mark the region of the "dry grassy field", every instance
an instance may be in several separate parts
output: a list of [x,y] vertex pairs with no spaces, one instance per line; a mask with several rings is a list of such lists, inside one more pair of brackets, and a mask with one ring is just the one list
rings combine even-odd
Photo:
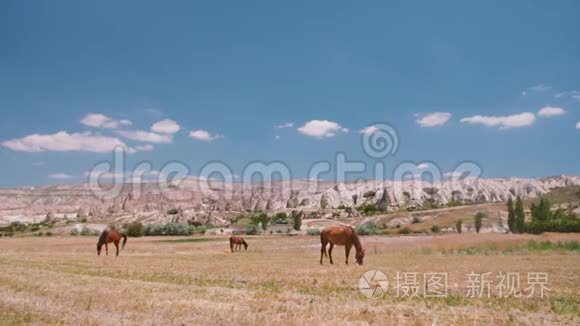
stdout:
[[[578,324],[580,320],[580,259],[578,250],[562,249],[531,250],[527,241],[579,241],[578,235],[552,234],[538,236],[493,234],[456,234],[434,237],[363,237],[367,252],[365,266],[345,265],[343,247],[334,250],[335,265],[319,265],[319,237],[260,236],[248,237],[249,251],[232,254],[227,252],[228,245],[226,237],[130,238],[120,257],[96,255],[96,237],[36,237],[0,239],[0,324],[154,324],[158,325],[187,324],[222,325],[289,324],[293,325],[388,324],[436,325],[493,324]],[[541,299],[538,294],[530,298],[498,297],[468,298],[468,275],[471,271],[479,273],[520,272],[523,288],[527,272],[546,272],[549,276],[549,297]],[[427,272],[448,272],[448,294],[446,298],[407,297],[395,294],[395,277],[397,272],[417,272],[420,277]],[[382,298],[368,299],[358,289],[359,279],[364,272],[373,269],[385,272],[391,285]]]

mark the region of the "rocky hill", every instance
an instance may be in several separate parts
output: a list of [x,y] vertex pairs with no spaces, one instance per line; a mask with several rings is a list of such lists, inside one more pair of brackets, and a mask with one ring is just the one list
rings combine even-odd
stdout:
[[424,208],[430,205],[444,205],[452,201],[462,204],[506,201],[510,197],[534,198],[560,187],[580,185],[580,176],[557,176],[538,179],[522,179],[518,178],[449,180],[432,183],[421,181],[365,181],[341,183],[324,181],[291,180],[274,182],[268,185],[260,183],[249,185],[188,178],[172,184],[142,183],[123,184],[117,196],[111,196],[105,190],[111,185],[102,185],[102,189],[94,191],[86,184],[42,186],[0,190],[0,224],[15,221],[38,221],[48,217],[84,217],[121,216],[159,220],[167,219],[167,210],[175,208],[180,212],[171,219],[180,218],[189,219],[209,218],[220,219],[241,211],[270,211],[293,210],[315,211],[372,204],[381,210]]

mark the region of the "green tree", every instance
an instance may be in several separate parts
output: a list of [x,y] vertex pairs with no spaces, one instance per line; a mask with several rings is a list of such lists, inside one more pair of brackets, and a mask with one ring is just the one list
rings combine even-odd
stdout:
[[541,221],[539,222],[549,221],[552,219],[551,204],[547,199],[541,198],[540,201],[537,206],[533,203],[531,209],[532,220],[535,221]]
[[518,233],[522,233],[524,232],[525,222],[525,216],[522,199],[519,195],[516,199],[515,210],[516,231]]
[[246,229],[246,234],[249,235],[254,235],[258,234],[258,227],[255,225],[249,225]]
[[515,233],[517,233],[516,226],[516,222],[514,204],[512,198],[510,197],[507,204],[508,208],[508,225],[510,232]]
[[356,232],[361,235],[381,235],[383,232],[382,228],[376,224],[377,223],[371,221],[364,224],[362,224],[356,227]]
[[265,231],[267,228],[268,223],[270,222],[271,218],[264,213],[259,213],[261,214],[254,215],[251,217],[252,223],[256,225],[261,224],[263,230]]
[[317,228],[311,228],[306,231],[307,236],[308,235],[313,236],[319,236],[321,232],[321,230]]
[[457,232],[461,234],[462,232],[462,227],[463,223],[461,219],[460,219],[456,221],[456,226]]
[[179,210],[176,208],[172,208],[168,210],[167,213],[169,215],[175,215],[179,213]]
[[400,234],[407,235],[405,234],[410,234],[411,232],[411,231],[408,227],[404,227],[400,229],[399,229],[398,233]]
[[441,227],[439,225],[435,224],[431,227],[431,231],[434,233],[440,233],[441,231]]
[[26,229],[26,225],[20,222],[16,221],[15,222],[11,222],[10,226],[9,226],[11,231],[14,232],[24,232]]
[[475,214],[474,219],[474,223],[477,234],[478,233],[480,232],[482,225],[482,221],[487,215],[486,213],[482,211],[479,211]]
[[284,212],[279,212],[277,213],[276,213],[272,220],[272,223],[279,224],[287,224],[288,217],[286,213]]
[[127,236],[132,237],[140,237],[144,235],[144,228],[142,223],[138,222],[134,221],[136,222],[127,223],[123,225],[123,229],[125,229]]
[[301,225],[302,221],[301,214],[295,211],[293,211],[292,214],[293,226],[294,230],[300,231],[299,230],[301,229]]

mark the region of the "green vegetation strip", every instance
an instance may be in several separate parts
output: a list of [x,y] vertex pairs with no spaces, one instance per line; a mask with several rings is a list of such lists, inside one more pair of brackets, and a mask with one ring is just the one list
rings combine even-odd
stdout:
[[168,243],[188,243],[192,242],[194,243],[201,242],[205,242],[222,241],[220,242],[228,241],[228,239],[224,238],[183,238],[179,239],[175,239],[159,240],[155,242]]
[[[474,255],[479,254],[505,254],[521,252],[538,251],[552,251],[580,253],[580,242],[576,241],[560,242],[550,242],[552,241],[537,242],[531,239],[527,244],[521,245],[511,246],[505,249],[498,249],[494,243],[483,246],[446,250],[442,250],[443,255],[444,254]],[[426,254],[431,254],[432,250],[428,248],[421,250],[421,253]]]

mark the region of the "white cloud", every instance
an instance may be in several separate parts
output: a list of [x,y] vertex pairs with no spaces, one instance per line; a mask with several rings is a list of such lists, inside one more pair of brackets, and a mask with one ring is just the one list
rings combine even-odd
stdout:
[[87,126],[94,127],[100,127],[112,120],[108,117],[102,114],[89,114],[79,121],[83,124]]
[[286,122],[286,123],[278,125],[273,126],[278,129],[287,128],[292,128],[294,126],[294,122]]
[[570,97],[576,100],[580,100],[580,91],[574,90],[570,91],[567,91],[558,93],[553,96],[558,99],[561,98],[566,97]]
[[152,132],[139,130],[129,131],[120,130],[116,132],[122,136],[129,139],[137,141],[155,143],[171,143],[173,139],[172,135],[166,134],[160,134]]
[[554,98],[560,98],[566,96],[568,92],[561,92],[556,94],[555,93]]
[[127,146],[124,142],[117,138],[99,135],[88,132],[70,134],[65,131],[60,131],[54,134],[33,134],[22,138],[9,140],[2,142],[3,146],[15,151],[32,152],[46,152],[50,151],[61,152],[75,151],[82,152],[92,152],[101,153],[110,152],[119,147],[130,153],[135,153],[136,150]]
[[88,178],[90,177],[94,178],[98,180],[121,180],[125,182],[131,182],[135,183],[148,182],[155,181],[157,177],[163,178],[164,176],[162,173],[156,170],[144,169],[129,171],[118,171],[113,172],[108,170],[94,170],[85,172],[84,176]]
[[532,86],[527,89],[527,90],[537,92],[542,92],[551,90],[552,88],[551,86],[542,84],[537,85],[533,86]]
[[279,134],[278,136],[277,134],[275,137],[276,140],[279,140],[280,138]]
[[423,116],[415,121],[422,127],[430,127],[441,126],[443,125],[451,118],[452,114],[447,112],[434,112]]
[[558,107],[553,107],[547,106],[543,108],[541,108],[538,112],[538,114],[539,116],[548,117],[556,116],[565,114],[567,112],[563,109]]
[[121,172],[116,173],[118,172],[102,171],[96,170],[94,171],[88,171],[84,173],[84,176],[87,177],[91,176],[91,174],[92,174],[99,179],[125,179],[127,173]]
[[180,130],[180,126],[176,122],[176,121],[169,119],[165,119],[160,121],[159,121],[152,125],[151,127],[151,131],[158,133],[173,134],[179,131]]
[[476,124],[480,124],[484,125],[488,127],[498,127],[501,129],[506,129],[522,127],[529,126],[533,124],[536,118],[534,114],[529,112],[522,113],[508,116],[487,116],[477,115],[469,117],[464,118],[460,120],[463,123]]
[[463,174],[463,173],[458,171],[454,171],[452,172],[448,172],[444,173],[444,177],[449,178],[460,178]]
[[140,151],[152,151],[154,150],[154,146],[150,144],[147,144],[143,145],[135,146],[135,150]]
[[198,130],[190,131],[189,136],[192,138],[204,141],[212,141],[218,139],[224,138],[224,136],[220,134],[210,134],[208,131],[200,129]]
[[365,134],[369,135],[381,130],[379,128],[373,125],[370,126],[366,127],[362,129],[359,131],[361,134]]
[[349,133],[349,129],[343,127],[339,124],[335,122],[326,120],[311,120],[298,129],[299,132],[307,136],[319,138],[327,138],[335,136],[337,132],[341,131],[345,133]]
[[115,129],[121,126],[126,126],[133,125],[131,121],[125,119],[121,120],[115,120],[105,115],[96,113],[92,113],[85,116],[80,122],[84,125],[91,127],[102,128]]
[[70,175],[65,173],[55,173],[53,174],[49,174],[48,177],[52,179],[62,179],[60,180],[66,179],[70,179],[74,177]]
[[417,164],[417,169],[420,170],[425,170],[429,168],[430,164],[426,163],[422,163],[418,165]]
[[145,111],[146,112],[152,115],[159,116],[163,116],[164,114],[162,110],[154,108],[146,108]]
[[576,129],[579,129],[580,131],[580,122],[577,122],[576,125]]

